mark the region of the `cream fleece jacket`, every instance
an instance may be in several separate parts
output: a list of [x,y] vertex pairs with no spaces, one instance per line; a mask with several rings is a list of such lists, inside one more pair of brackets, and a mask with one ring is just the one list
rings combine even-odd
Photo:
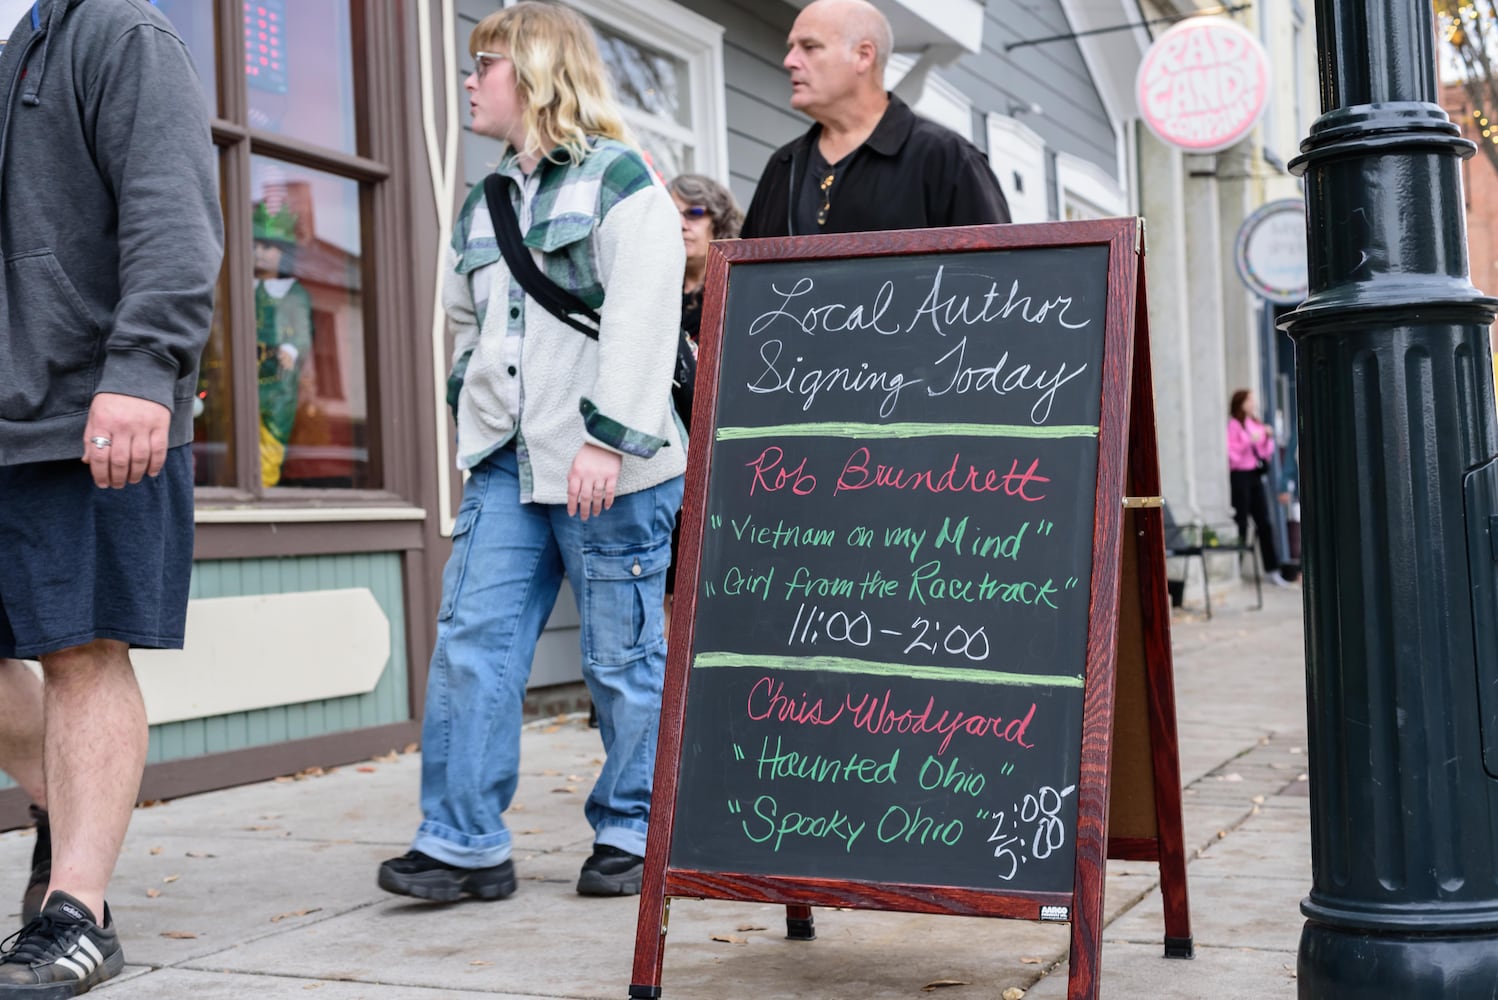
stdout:
[[[459,465],[471,467],[519,432],[523,502],[566,503],[568,472],[583,443],[592,443],[624,456],[615,492],[622,496],[666,481],[685,472],[685,435],[675,417],[670,392],[679,332],[684,250],[675,206],[659,183],[650,185],[617,202],[594,228],[589,240],[598,278],[605,292],[597,341],[558,321],[530,297],[525,299],[518,414],[505,393],[506,380],[514,381],[504,357],[510,275],[503,260],[460,275],[460,253],[449,247],[443,298],[454,336],[454,363],[471,350],[457,403]],[[493,228],[482,197],[473,205],[470,241],[492,238]],[[583,410],[594,412],[593,425],[611,423],[631,441],[621,448],[618,435],[600,438],[587,430]],[[480,329],[475,299],[489,303]],[[664,442],[650,452],[649,438]]]

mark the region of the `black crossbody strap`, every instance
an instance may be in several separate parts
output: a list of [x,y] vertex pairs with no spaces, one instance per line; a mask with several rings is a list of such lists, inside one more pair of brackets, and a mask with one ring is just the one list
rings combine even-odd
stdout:
[[[523,242],[518,221],[501,177],[492,173],[484,180],[484,191],[499,246],[512,278],[520,284],[527,294],[556,318],[594,340],[599,338],[597,326],[601,321],[599,314],[574,294],[554,282],[540,270]],[[593,322],[591,327],[573,314],[580,314]]]

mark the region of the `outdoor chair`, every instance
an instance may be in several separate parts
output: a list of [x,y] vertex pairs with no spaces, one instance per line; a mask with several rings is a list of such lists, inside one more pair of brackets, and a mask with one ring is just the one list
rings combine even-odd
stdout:
[[1240,573],[1243,559],[1246,554],[1251,566],[1257,601],[1254,610],[1263,609],[1262,576],[1251,524],[1247,538],[1237,536],[1236,525],[1225,526],[1220,534],[1214,526],[1201,524],[1178,525],[1174,522],[1168,503],[1163,508],[1166,558],[1179,558],[1199,561],[1202,571],[1205,611],[1208,620],[1212,617],[1211,601],[1207,558],[1208,554],[1236,553]]

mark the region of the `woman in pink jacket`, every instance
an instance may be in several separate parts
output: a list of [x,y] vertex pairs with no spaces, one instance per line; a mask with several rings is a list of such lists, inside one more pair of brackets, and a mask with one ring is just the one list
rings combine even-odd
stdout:
[[1231,502],[1240,539],[1246,537],[1247,522],[1252,517],[1268,581],[1277,585],[1290,584],[1280,572],[1274,533],[1270,521],[1263,476],[1275,447],[1273,430],[1256,418],[1254,396],[1251,390],[1239,389],[1232,394],[1227,434],[1227,447],[1230,472]]

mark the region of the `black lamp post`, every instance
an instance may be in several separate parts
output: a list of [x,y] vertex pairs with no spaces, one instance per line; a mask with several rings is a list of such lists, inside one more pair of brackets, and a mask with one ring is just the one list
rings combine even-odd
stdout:
[[1498,301],[1481,295],[1468,281],[1460,161],[1475,151],[1438,105],[1433,12],[1429,0],[1316,0],[1323,111],[1292,167],[1306,177],[1311,297],[1282,323],[1296,341],[1301,430],[1313,875],[1299,955],[1299,996],[1305,1000],[1471,1000],[1494,997],[1498,982],[1498,603],[1494,598],[1496,541],[1488,518],[1498,514],[1498,441],[1488,332]]

